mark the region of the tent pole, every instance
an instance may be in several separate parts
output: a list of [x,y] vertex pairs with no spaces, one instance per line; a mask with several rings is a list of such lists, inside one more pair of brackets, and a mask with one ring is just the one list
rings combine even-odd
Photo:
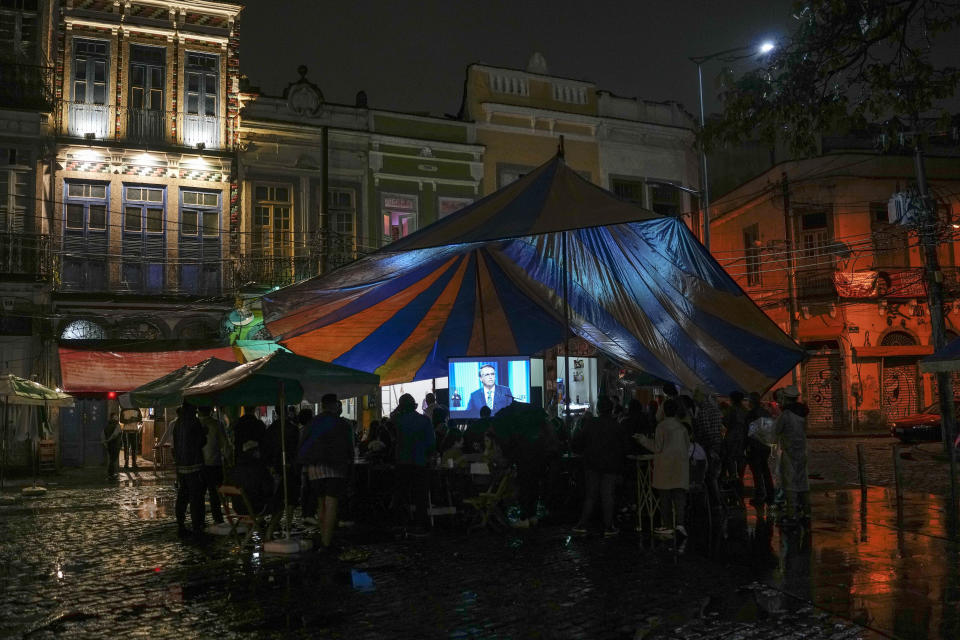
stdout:
[[[288,507],[288,490],[286,453],[285,424],[286,409],[285,400],[285,387],[284,382],[281,378],[279,385],[280,421],[281,448],[282,458],[281,471],[283,482],[283,499],[284,497],[282,516],[283,518],[282,525],[287,521],[286,514]],[[289,538],[290,532],[290,526],[285,526],[285,538]]]
[[564,409],[564,424],[568,425],[570,420],[569,411],[569,404],[571,388],[570,371],[570,314],[568,285],[569,271],[568,263],[569,259],[568,246],[568,235],[569,231],[564,231],[562,237],[563,269],[562,268],[563,286],[564,318],[564,356],[565,362],[564,385],[564,392],[565,398],[562,398]]
[[482,333],[483,345],[484,350],[483,355],[488,355],[489,351],[487,341],[487,335],[485,327],[485,315],[483,303],[482,290],[480,283],[480,255],[478,250],[476,257],[476,279],[475,277],[478,305],[479,305],[481,329]]

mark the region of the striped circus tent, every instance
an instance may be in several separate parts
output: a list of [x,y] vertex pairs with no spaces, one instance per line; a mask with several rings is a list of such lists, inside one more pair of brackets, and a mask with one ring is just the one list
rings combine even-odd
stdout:
[[700,386],[721,392],[767,389],[801,360],[803,352],[748,297],[677,218],[664,217],[622,201],[579,176],[559,156],[509,186],[416,233],[341,268],[269,294],[262,300],[268,329],[287,349],[305,356],[379,374],[382,385],[447,375],[447,357],[455,356],[532,354],[564,341],[565,299],[569,301],[570,330],[619,362],[689,388]]

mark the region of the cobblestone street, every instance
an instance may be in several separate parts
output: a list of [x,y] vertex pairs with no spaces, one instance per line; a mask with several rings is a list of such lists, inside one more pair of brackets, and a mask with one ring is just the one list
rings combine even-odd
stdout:
[[[119,486],[71,484],[69,473],[54,478],[47,496],[0,506],[0,636],[21,638],[177,637],[488,638],[922,638],[955,637],[958,594],[956,549],[944,538],[943,510],[934,499],[913,496],[898,532],[888,490],[871,488],[865,518],[857,491],[836,486],[856,481],[855,442],[844,440],[811,441],[811,474],[824,476],[813,497],[813,530],[784,535],[768,521],[733,515],[726,539],[718,532],[711,545],[704,530],[694,536],[684,554],[630,532],[615,538],[570,538],[568,525],[548,525],[521,532],[466,534],[454,528],[441,528],[425,539],[397,539],[390,531],[358,527],[340,529],[349,560],[312,552],[293,558],[266,556],[259,547],[239,550],[225,537],[194,543],[178,540],[173,515],[173,488],[145,473],[143,482],[121,482]],[[868,480],[879,484],[891,464],[890,440],[868,441]],[[944,465],[930,455],[903,462],[926,467],[909,472],[915,483]],[[925,487],[938,488],[938,481],[930,476]]]
[[825,438],[808,440],[809,468],[813,484],[824,483],[840,486],[858,486],[857,452],[856,447],[858,443],[863,446],[866,484],[894,488],[894,467],[892,450],[895,446],[900,455],[904,492],[943,495],[949,494],[949,466],[940,443],[923,443],[905,446],[892,438]]

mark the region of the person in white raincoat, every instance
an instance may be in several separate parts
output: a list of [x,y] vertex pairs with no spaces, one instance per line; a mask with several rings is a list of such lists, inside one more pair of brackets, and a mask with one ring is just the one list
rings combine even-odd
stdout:
[[799,392],[793,384],[783,390],[784,403],[783,411],[774,424],[773,432],[781,453],[779,465],[780,484],[786,495],[786,515],[788,520],[809,517],[809,486],[807,465],[806,420],[809,411],[808,407],[799,401]]
[[689,487],[689,454],[690,440],[686,425],[676,418],[679,407],[677,400],[669,399],[663,403],[664,418],[657,426],[653,440],[641,434],[634,434],[634,440],[654,453],[652,477],[652,486],[659,491],[663,526],[654,531],[660,535],[673,534],[674,531],[683,536],[687,535],[684,522],[686,495]]

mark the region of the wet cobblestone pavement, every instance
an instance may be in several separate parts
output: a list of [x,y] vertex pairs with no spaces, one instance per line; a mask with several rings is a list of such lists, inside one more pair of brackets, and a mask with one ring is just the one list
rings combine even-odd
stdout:
[[893,447],[895,446],[901,459],[902,481],[906,492],[946,495],[949,490],[948,462],[943,455],[942,443],[925,443],[904,445],[892,438],[843,439],[810,439],[807,444],[810,458],[809,471],[814,477],[818,476],[825,482],[841,485],[858,485],[858,476],[856,444],[861,444],[864,451],[866,483],[870,485],[889,487],[894,487]]
[[[565,525],[549,525],[522,532],[488,533],[442,528],[426,538],[399,538],[388,530],[360,527],[339,530],[350,560],[311,551],[293,558],[264,555],[261,546],[239,550],[225,537],[199,543],[179,540],[173,520],[173,487],[162,482],[129,483],[125,486],[52,486],[45,497],[0,506],[0,638],[98,638],[111,636],[163,638],[223,637],[416,638],[927,638],[960,637],[957,624],[960,595],[957,546],[948,541],[945,509],[938,498],[911,493],[899,521],[891,490],[871,488],[863,511],[859,491],[836,487],[849,481],[844,477],[813,492],[814,523],[810,531],[783,532],[769,521],[741,512],[730,520],[726,538],[718,524],[709,538],[703,526],[681,555],[668,543],[653,543],[628,531],[617,538],[571,538]],[[841,474],[848,445],[832,444],[811,460],[811,474]]]

